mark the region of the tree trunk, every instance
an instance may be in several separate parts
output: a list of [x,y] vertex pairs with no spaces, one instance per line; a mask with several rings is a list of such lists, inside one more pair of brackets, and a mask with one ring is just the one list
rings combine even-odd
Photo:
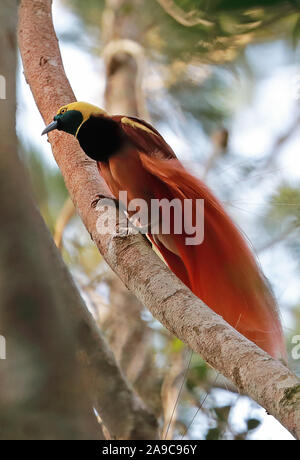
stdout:
[[101,431],[92,412],[92,402],[87,396],[86,384],[81,375],[75,354],[74,340],[64,313],[70,299],[68,288],[68,281],[62,277],[61,264],[58,258],[49,233],[33,204],[23,167],[18,157],[15,130],[16,37],[17,1],[5,0],[1,5],[0,28],[2,51],[0,57],[0,67],[6,79],[7,87],[7,99],[0,102],[0,203],[1,225],[0,254],[0,310],[1,334],[5,337],[7,351],[6,360],[0,361],[1,390],[0,395],[0,439],[100,439]]

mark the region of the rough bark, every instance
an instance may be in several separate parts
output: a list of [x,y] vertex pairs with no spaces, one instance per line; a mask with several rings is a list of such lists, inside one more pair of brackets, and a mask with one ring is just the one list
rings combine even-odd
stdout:
[[67,281],[61,279],[60,263],[54,250],[51,237],[36,209],[28,192],[29,187],[22,164],[17,153],[17,141],[15,131],[16,85],[16,33],[17,1],[6,0],[1,4],[0,27],[0,39],[2,50],[0,57],[0,68],[6,78],[7,88],[7,99],[0,101],[0,204],[1,226],[0,251],[0,315],[1,333],[6,339],[6,359],[0,361],[0,439],[102,439],[101,429],[92,412],[92,402],[88,395],[87,384],[80,371],[76,357],[73,334],[71,333],[63,311],[70,300]]
[[[103,256],[111,267],[140,300],[165,327],[199,354],[211,365],[235,384],[242,392],[247,394],[278,419],[294,436],[300,436],[300,380],[279,362],[273,359],[255,345],[242,336],[213,312],[200,300],[193,295],[169,270],[154,253],[141,236],[121,237],[115,234],[113,228],[108,235],[99,235],[96,228],[97,220],[101,211],[101,206],[92,206],[96,194],[106,193],[94,162],[86,158],[75,139],[63,133],[54,133],[49,136],[55,157],[62,171],[67,187],[81,217]],[[58,107],[73,100],[74,96],[65,75],[51,18],[51,4],[50,0],[38,1],[22,0],[21,6],[20,44],[26,76],[42,116],[47,123],[51,120]]]
[[[77,418],[84,426],[88,437],[95,438],[93,431],[85,421],[85,414],[82,407],[86,400],[85,395],[89,395],[89,416],[95,421],[92,412],[92,406],[96,408],[111,436],[118,439],[152,439],[156,437],[157,424],[154,417],[145,410],[142,404],[122,376],[113,356],[102,337],[93,319],[86,308],[78,291],[75,286],[54,245],[51,236],[35,210],[38,228],[27,228],[21,219],[23,218],[25,223],[32,214],[24,204],[28,184],[24,185],[19,177],[21,168],[11,160],[11,148],[4,146],[4,151],[10,153],[10,155],[1,155],[1,159],[10,161],[11,175],[4,177],[0,184],[2,196],[7,196],[7,211],[14,215],[3,220],[8,224],[13,222],[16,227],[7,229],[7,241],[2,238],[1,243],[8,256],[15,259],[18,269],[12,264],[8,279],[4,279],[6,286],[11,279],[11,290],[23,287],[26,273],[31,277],[30,291],[25,294],[33,295],[37,303],[33,305],[38,311],[32,309],[27,313],[34,316],[35,334],[40,328],[41,338],[49,348],[48,353],[51,358],[43,360],[47,363],[50,359],[53,388],[49,394],[55,394],[56,385],[63,385],[64,397],[59,399],[63,411],[67,404],[74,404],[74,410],[79,406]],[[45,18],[44,2],[38,1],[34,2],[28,1],[21,4],[21,35],[28,33],[28,24],[22,20],[31,16],[41,19]],[[80,368],[81,375],[85,375],[87,386],[84,391],[80,385],[81,377],[72,373],[72,354],[76,352],[76,359],[85,365]],[[14,128],[15,124],[11,119],[7,126],[3,126],[1,139],[5,141],[10,138],[7,133]],[[70,330],[73,338],[71,351],[60,340],[60,334],[67,339]],[[20,332],[15,325],[19,337],[23,328],[28,328],[26,318],[21,317],[19,322]],[[48,58],[41,58],[38,65],[44,66]],[[60,328],[61,315],[65,321]],[[80,435],[73,434],[73,438],[78,439]],[[41,345],[37,341],[36,348],[39,349]],[[52,2],[47,2],[48,11]],[[11,312],[15,311],[11,304]],[[59,314],[58,319],[53,313]],[[62,438],[69,437],[66,433]],[[3,114],[2,120],[7,120]],[[33,268],[30,272],[27,267]],[[56,401],[51,400],[51,405]],[[60,375],[62,368],[64,372]]]

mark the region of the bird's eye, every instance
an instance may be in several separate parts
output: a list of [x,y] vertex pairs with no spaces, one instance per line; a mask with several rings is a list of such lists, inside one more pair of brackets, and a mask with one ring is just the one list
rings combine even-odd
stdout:
[[63,108],[62,110],[61,108],[60,114],[64,114],[67,110],[67,108]]

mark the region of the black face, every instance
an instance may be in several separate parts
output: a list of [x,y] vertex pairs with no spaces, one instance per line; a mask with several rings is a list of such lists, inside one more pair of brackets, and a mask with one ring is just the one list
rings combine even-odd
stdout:
[[57,127],[56,129],[64,131],[75,136],[78,129],[83,121],[83,118],[82,113],[76,110],[68,110],[63,113],[61,113],[55,116],[53,120],[57,122]]

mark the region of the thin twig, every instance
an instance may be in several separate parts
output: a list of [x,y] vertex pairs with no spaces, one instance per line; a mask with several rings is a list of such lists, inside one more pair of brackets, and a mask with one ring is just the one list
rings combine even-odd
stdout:
[[64,231],[70,221],[75,214],[76,212],[74,205],[70,197],[68,197],[63,206],[60,212],[55,225],[54,236],[54,240],[56,245],[60,250],[62,247],[62,243]]
[[257,250],[257,254],[260,254],[272,248],[279,243],[285,240],[298,229],[300,227],[294,224],[287,228],[273,239],[264,245],[258,248]]
[[166,13],[168,14],[179,23],[184,26],[188,27],[192,27],[197,25],[201,25],[207,27],[211,27],[215,24],[212,21],[205,19],[200,15],[199,11],[193,10],[189,12],[186,12],[177,5],[175,4],[173,0],[157,0]]

